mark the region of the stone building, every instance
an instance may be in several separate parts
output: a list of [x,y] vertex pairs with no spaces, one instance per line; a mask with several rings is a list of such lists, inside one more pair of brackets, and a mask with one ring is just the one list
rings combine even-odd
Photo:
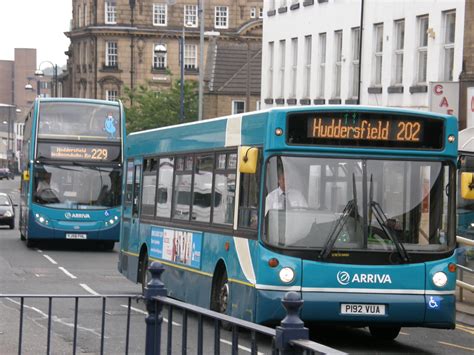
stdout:
[[474,127],[474,1],[466,1],[465,7],[464,30],[464,45],[462,63],[462,71],[460,77],[459,106],[459,128],[463,129],[467,127]]
[[[140,85],[146,85],[156,90],[169,87],[173,81],[180,79],[180,42],[184,36],[184,80],[198,80],[199,76],[200,35],[198,1],[184,0],[73,0],[73,17],[70,31],[66,33],[70,40],[67,80],[63,85],[70,96],[113,100],[122,96],[126,87],[133,89]],[[210,41],[215,44],[214,48],[244,45],[244,54],[248,42],[251,48],[261,46],[263,0],[204,0],[205,42],[203,53],[206,64]],[[240,92],[232,91],[217,92],[204,88],[204,118],[212,117],[216,114],[230,114],[232,110],[232,97],[240,98],[249,96],[245,84]],[[255,109],[261,93],[252,91],[246,109]],[[247,62],[222,68],[224,70],[236,70],[237,72],[228,73],[228,77],[237,76]],[[209,109],[207,99],[226,107]],[[214,95],[225,95],[227,100],[215,100]],[[245,55],[246,59],[253,61],[253,57]],[[209,70],[215,69],[208,65]],[[219,51],[213,54],[221,55]],[[261,73],[254,73],[259,77]]]

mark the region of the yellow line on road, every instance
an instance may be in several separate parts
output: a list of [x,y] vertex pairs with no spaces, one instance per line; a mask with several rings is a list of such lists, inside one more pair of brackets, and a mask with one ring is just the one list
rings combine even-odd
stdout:
[[474,328],[472,327],[467,326],[457,323],[455,328],[460,330],[471,334],[474,335]]
[[409,334],[404,332],[400,332],[399,334],[408,336]]
[[458,345],[445,342],[439,341],[438,342],[438,343],[452,347],[453,347],[466,350],[470,351],[474,351],[474,348],[471,348]]

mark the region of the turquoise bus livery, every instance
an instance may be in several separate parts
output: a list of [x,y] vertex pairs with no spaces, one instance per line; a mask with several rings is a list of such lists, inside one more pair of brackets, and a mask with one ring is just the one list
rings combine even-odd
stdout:
[[122,145],[125,132],[123,108],[120,102],[80,99],[37,98],[26,119],[21,159],[22,177],[21,182],[20,227],[21,239],[26,241],[28,247],[33,246],[37,240],[50,240],[68,239],[97,241],[106,249],[112,249],[115,242],[119,240],[121,205],[121,187],[123,164]]
[[329,323],[369,327],[372,335],[387,339],[396,338],[402,326],[445,328],[455,328],[455,265],[457,122],[454,117],[401,109],[357,106],[308,106],[268,110],[134,133],[127,136],[119,271],[133,281],[146,284],[148,264],[159,260],[166,268],[163,277],[169,296],[251,321],[266,324],[276,324],[286,315],[279,302],[287,291],[299,292],[304,302],[301,316],[305,323]]

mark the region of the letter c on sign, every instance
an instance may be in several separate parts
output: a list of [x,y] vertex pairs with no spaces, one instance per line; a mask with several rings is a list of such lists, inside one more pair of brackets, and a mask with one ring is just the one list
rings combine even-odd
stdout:
[[438,84],[434,86],[433,90],[435,95],[442,95],[443,93],[443,86],[440,84]]

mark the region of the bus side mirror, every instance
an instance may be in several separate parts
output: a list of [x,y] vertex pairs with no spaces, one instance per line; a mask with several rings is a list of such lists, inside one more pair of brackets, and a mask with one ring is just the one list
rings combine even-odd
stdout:
[[30,179],[29,172],[30,171],[27,170],[23,171],[23,180],[25,181],[29,181]]
[[464,199],[470,200],[474,200],[474,173],[463,172],[462,174],[461,172],[461,197]]
[[256,173],[258,160],[258,148],[254,147],[252,147],[244,146],[240,148],[240,166],[239,170],[241,173],[254,174]]

